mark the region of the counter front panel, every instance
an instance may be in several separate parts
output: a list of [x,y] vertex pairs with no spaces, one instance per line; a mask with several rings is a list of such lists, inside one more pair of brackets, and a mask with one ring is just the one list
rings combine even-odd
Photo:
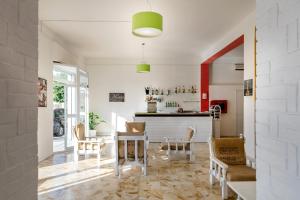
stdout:
[[195,142],[207,142],[209,138],[212,134],[212,117],[208,115],[206,116],[203,115],[199,116],[185,116],[181,115],[177,117],[172,115],[173,116],[157,116],[159,115],[144,116],[136,115],[134,118],[135,121],[146,122],[146,131],[150,142],[164,142],[164,137],[175,138],[182,138],[186,137],[187,128],[192,127],[196,129],[196,133],[193,138]]

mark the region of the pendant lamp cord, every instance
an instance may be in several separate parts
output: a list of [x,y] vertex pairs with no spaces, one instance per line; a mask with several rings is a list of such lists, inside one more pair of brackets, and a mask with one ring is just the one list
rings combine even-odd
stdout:
[[152,6],[150,1],[148,0],[146,0],[147,3],[150,9],[151,12],[152,10]]
[[142,43],[142,60],[143,64],[145,61],[144,57],[144,53],[145,43]]

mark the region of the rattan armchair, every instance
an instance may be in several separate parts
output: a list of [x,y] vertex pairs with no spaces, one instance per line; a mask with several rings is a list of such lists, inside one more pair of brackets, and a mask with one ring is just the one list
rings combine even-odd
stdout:
[[227,181],[256,181],[255,160],[246,157],[244,146],[244,137],[239,137],[241,138],[235,137],[237,138],[220,138],[216,139],[210,138],[209,142],[210,150],[210,184],[213,185],[217,179],[220,183],[222,192],[222,199],[228,199],[228,190]]

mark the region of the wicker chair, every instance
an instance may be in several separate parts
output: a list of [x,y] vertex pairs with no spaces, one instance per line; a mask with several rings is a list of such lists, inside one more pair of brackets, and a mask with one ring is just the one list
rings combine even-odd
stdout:
[[120,171],[122,167],[127,164],[136,165],[141,166],[145,175],[147,175],[147,148],[148,138],[145,132],[145,122],[126,122],[126,132],[117,132],[115,137],[116,157],[116,165],[115,169],[116,173],[116,177],[120,175]]
[[255,161],[252,159],[246,157],[244,147],[244,138],[240,137],[241,138],[235,137],[237,138],[222,138],[214,139],[210,138],[209,142],[210,150],[210,184],[213,185],[217,179],[220,183],[222,191],[222,199],[228,199],[228,190],[227,181],[256,181]]

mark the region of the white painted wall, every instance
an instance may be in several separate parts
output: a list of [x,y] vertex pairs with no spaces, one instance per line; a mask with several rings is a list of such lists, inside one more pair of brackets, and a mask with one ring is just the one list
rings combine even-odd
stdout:
[[[196,85],[199,89],[199,66],[195,65],[151,65],[151,72],[142,74],[140,73],[136,73],[135,64],[126,65],[108,64],[103,65],[99,64],[92,65],[87,65],[87,70],[89,74],[90,82],[90,110],[101,114],[108,123],[99,127],[99,130],[103,130],[104,126],[108,130],[116,128],[120,130],[124,130],[124,122],[127,120],[132,121],[135,112],[146,112],[146,107],[144,87],[149,86],[163,88],[175,88],[176,86],[189,85]],[[108,98],[108,94],[111,92],[125,92],[125,103],[109,103]],[[168,100],[199,100],[199,93],[195,94],[181,94],[174,96],[170,96]],[[183,104],[183,109],[190,109],[199,110],[199,106],[200,102],[196,102]],[[161,103],[164,107],[165,102]]]
[[243,63],[243,57],[239,58],[240,57],[232,58],[225,57],[226,55],[225,56],[218,59],[210,66],[210,85],[235,85],[237,84],[242,85],[244,80],[243,75],[244,77],[244,71],[240,70],[235,70],[235,64],[238,63]]
[[0,1],[0,199],[6,200],[11,199],[16,200],[37,199],[37,181],[38,177],[37,168],[37,92],[37,70],[38,66],[37,62],[38,58],[38,0],[31,0],[29,1]]
[[[255,44],[254,46],[255,28],[255,10],[250,15],[245,18],[241,23],[234,27],[231,31],[224,35],[224,37],[217,42],[212,45],[211,48],[202,55],[203,59],[204,60],[220,50],[233,41],[239,37],[244,34],[245,38],[244,49],[244,64],[245,68],[244,73],[244,78],[245,80],[254,78],[254,52]],[[244,97],[244,134],[246,138],[246,142],[245,146],[247,155],[251,157],[255,157],[255,126],[254,122],[255,116],[255,102],[253,97]]]
[[258,41],[257,46],[257,96],[256,111],[257,153],[257,200],[299,199],[300,193],[300,92],[300,39],[299,35],[300,29],[300,25],[299,21],[300,15],[300,1],[288,1],[284,0],[276,1],[269,1],[257,0],[257,37]]
[[38,76],[47,80],[48,86],[48,90],[47,95],[48,95],[46,108],[38,108],[38,153],[39,161],[42,160],[53,154],[53,98],[53,61],[60,61],[67,64],[77,66],[83,66],[80,57],[75,56],[67,49],[67,45],[61,41],[56,38],[59,38],[45,26],[40,24],[39,29],[39,48],[38,71]]

